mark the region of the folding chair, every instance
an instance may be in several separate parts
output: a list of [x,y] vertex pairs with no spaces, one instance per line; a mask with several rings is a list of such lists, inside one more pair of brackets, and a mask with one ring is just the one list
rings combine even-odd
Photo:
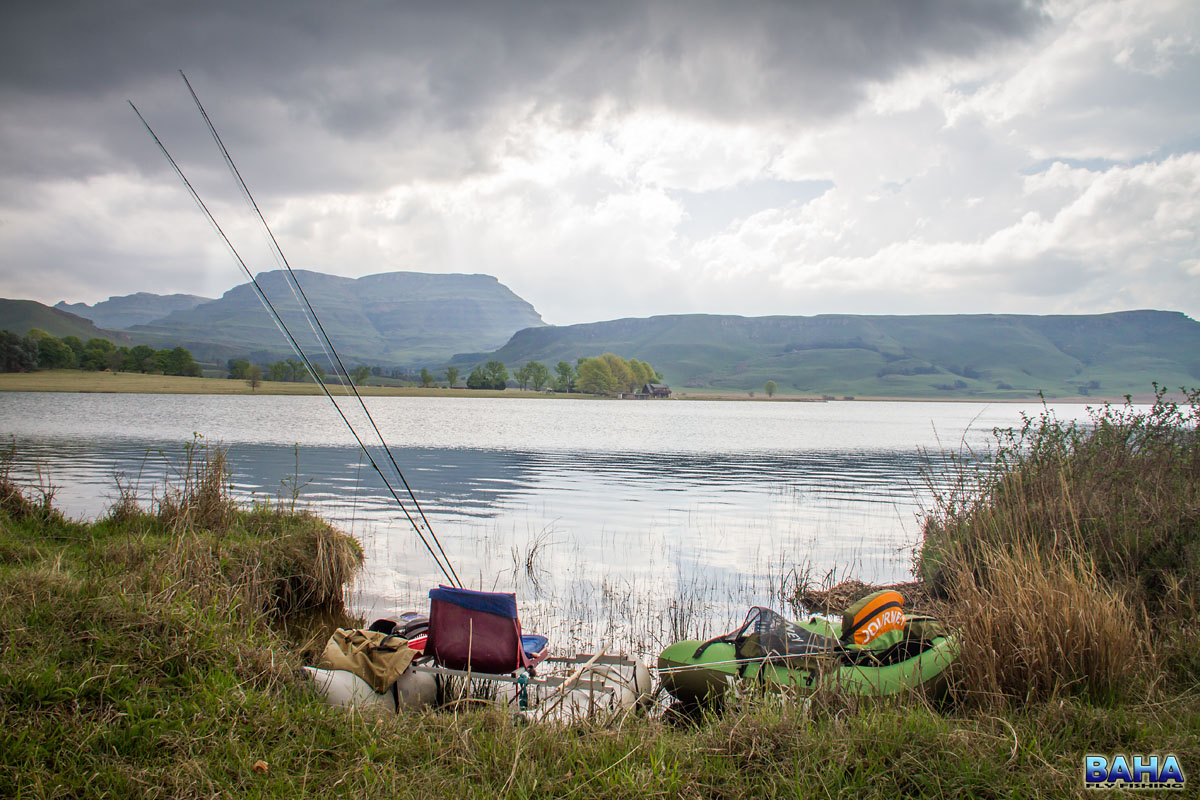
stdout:
[[510,674],[522,670],[532,674],[535,666],[545,658],[548,652],[548,638],[542,635],[522,634],[514,593],[484,592],[441,586],[429,591],[430,605],[428,637],[424,651],[435,665],[451,670],[498,675]]
[[[510,698],[499,692],[495,699],[529,719],[577,719],[602,710],[618,711],[644,703],[650,692],[650,676],[644,665],[622,656],[580,655],[569,658],[547,658],[548,640],[546,636],[522,634],[514,593],[479,592],[442,586],[430,591],[429,627],[424,652],[427,661],[413,666],[414,671],[431,673],[440,679],[454,677],[513,684],[515,691]],[[553,670],[569,670],[569,674],[534,675],[534,668],[543,663]]]

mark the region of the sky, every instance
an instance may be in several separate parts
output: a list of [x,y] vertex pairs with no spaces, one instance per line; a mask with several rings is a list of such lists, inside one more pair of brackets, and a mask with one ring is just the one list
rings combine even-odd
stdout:
[[255,272],[276,267],[178,72],[186,72],[293,266],[352,277],[396,270],[493,274],[555,325],[671,313],[771,314],[1090,313],[1156,307],[1200,318],[1200,4],[1192,0],[1049,0],[1045,3],[974,0],[579,2],[187,2],[4,0],[0,30],[0,297],[89,303],[132,292],[220,294],[245,280],[237,263],[191,199],[126,101],[136,103]]

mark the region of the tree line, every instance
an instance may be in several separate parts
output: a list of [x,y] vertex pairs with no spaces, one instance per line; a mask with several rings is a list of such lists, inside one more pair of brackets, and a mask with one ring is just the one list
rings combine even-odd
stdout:
[[[640,391],[646,384],[662,382],[662,376],[649,363],[633,359],[627,360],[613,353],[606,353],[600,356],[579,358],[574,365],[566,361],[559,361],[552,372],[543,362],[530,361],[511,372],[503,362],[495,360],[476,366],[465,379],[466,388],[474,390],[505,390],[511,380],[521,389],[539,391],[547,389],[563,393],[575,392],[595,394],[633,393]],[[295,359],[285,359],[264,365],[256,365],[245,359],[229,359],[227,366],[229,379],[249,380],[254,386],[261,380],[292,382],[310,381],[311,377],[303,362]],[[390,369],[363,365],[349,369],[350,375],[356,385],[365,385],[370,377],[391,377],[419,384],[424,389],[440,385],[455,387],[461,374],[459,368],[451,366],[446,368],[443,379],[428,368],[422,368],[419,373],[411,373],[398,368]],[[313,363],[313,369],[322,383],[327,380],[326,370],[319,364]]]
[[612,353],[606,353],[598,357],[578,359],[576,370],[578,390],[583,393],[598,394],[631,393],[640,391],[646,384],[662,382],[662,377],[650,364],[635,359],[627,360]]
[[[246,359],[231,359],[227,361],[227,378],[238,380],[247,380],[256,385],[259,381],[266,380],[281,382],[307,382],[313,379],[303,361],[288,358],[264,366],[252,363]],[[349,373],[355,385],[364,385],[372,373],[372,368],[364,365],[348,369]],[[322,383],[327,382],[327,372],[320,363],[310,361],[313,371]]]
[[104,370],[190,376],[201,376],[201,370],[190,352],[182,347],[158,350],[145,345],[130,347],[118,346],[106,339],[95,337],[85,342],[75,335],[58,338],[34,327],[25,337],[7,330],[0,331],[0,372],[26,372],[41,369],[79,369],[93,371]]
[[[627,360],[613,353],[606,353],[600,356],[579,358],[574,366],[566,361],[559,361],[552,373],[542,362],[530,361],[516,370],[514,377],[519,388],[540,391],[547,388],[563,393],[576,392],[594,394],[636,393],[647,384],[662,382],[662,375],[648,363],[634,359]],[[506,367],[500,361],[492,361],[475,368],[467,382],[468,388],[504,389],[509,379]]]

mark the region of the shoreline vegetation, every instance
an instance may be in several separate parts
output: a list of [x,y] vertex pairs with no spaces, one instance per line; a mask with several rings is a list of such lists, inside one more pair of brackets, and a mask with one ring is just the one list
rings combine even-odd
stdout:
[[[723,712],[681,719],[661,712],[569,726],[519,724],[499,712],[453,709],[371,720],[325,705],[295,673],[323,644],[332,626],[350,622],[341,598],[363,561],[358,543],[285,499],[248,507],[232,502],[221,452],[189,448],[177,484],[157,490],[148,508],[121,484],[110,511],[94,522],[69,521],[53,507],[53,487],[14,484],[10,451],[0,471],[0,797],[382,796],[690,798],[972,796],[1080,796],[1085,754],[1174,754],[1191,784],[1200,774],[1200,391],[1178,404],[1160,393],[1149,410],[1126,405],[1094,410],[1088,425],[1059,422],[1048,412],[998,436],[990,459],[959,464],[958,480],[929,509],[907,596],[941,615],[957,630],[961,645],[945,700],[910,697],[885,702],[838,696],[745,696],[727,701]],[[839,609],[869,586],[796,586],[796,606]]]
[[[320,388],[312,382],[263,381],[254,389],[247,380],[134,373],[57,369],[18,373],[0,373],[0,391],[27,392],[166,394],[282,395],[322,395]],[[772,403],[846,401],[1028,403],[1050,402],[1097,405],[1107,402],[1118,403],[1125,401],[1123,397],[1083,396],[1044,398],[1036,397],[876,397],[872,396],[838,397],[815,395],[777,394],[768,398],[764,393],[726,392],[689,389],[675,393],[672,399]],[[612,399],[598,395],[512,389],[499,390],[408,386],[378,386],[366,385],[357,387],[364,396],[395,397],[443,397],[596,400]],[[1156,397],[1149,393],[1132,397],[1136,403],[1152,403]],[[330,386],[335,395],[342,388]]]

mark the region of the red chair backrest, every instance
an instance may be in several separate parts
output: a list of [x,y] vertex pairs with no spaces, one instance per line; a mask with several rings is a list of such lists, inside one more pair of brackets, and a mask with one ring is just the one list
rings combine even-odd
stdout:
[[485,673],[502,674],[510,673],[525,665],[521,644],[519,623],[515,617],[515,599],[512,604],[514,616],[494,613],[471,606],[488,605],[492,594],[499,603],[502,611],[510,594],[473,592],[443,588],[431,591],[430,620],[425,652],[432,655],[435,662],[447,668]]

